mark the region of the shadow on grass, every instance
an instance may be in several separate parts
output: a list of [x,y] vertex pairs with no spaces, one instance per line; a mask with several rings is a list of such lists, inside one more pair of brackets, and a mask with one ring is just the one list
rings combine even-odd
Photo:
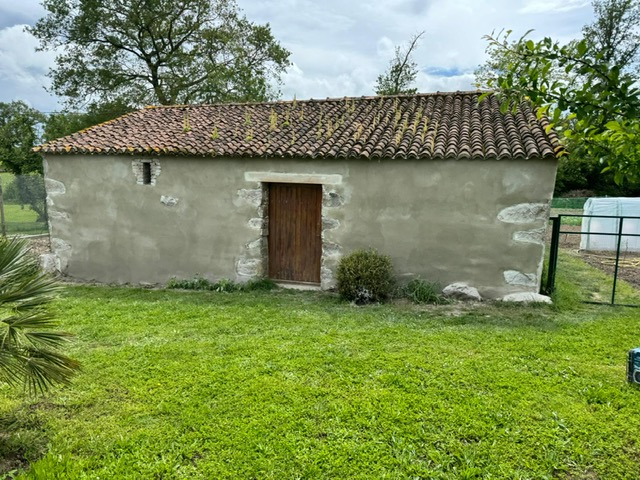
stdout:
[[38,404],[28,407],[21,405],[0,414],[0,479],[12,479],[18,474],[27,469],[30,463],[41,458],[46,449],[47,439],[42,423],[38,418],[38,414],[34,411]]

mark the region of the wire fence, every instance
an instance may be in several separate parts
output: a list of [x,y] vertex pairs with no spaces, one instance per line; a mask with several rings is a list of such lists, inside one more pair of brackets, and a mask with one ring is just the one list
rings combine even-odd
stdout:
[[48,227],[46,207],[46,195],[43,176],[38,174],[18,175],[7,173],[0,173],[0,234],[5,235],[21,234],[26,235],[48,234]]
[[[620,302],[617,296],[618,281],[621,268],[636,268],[640,263],[639,257],[622,258],[621,253],[627,253],[638,254],[637,241],[640,237],[637,226],[640,225],[640,217],[611,215],[566,215],[562,214],[550,219],[552,228],[549,262],[546,283],[543,289],[544,293],[549,294],[553,293],[556,287],[556,274],[558,267],[558,257],[561,235],[572,236],[580,235],[581,239],[581,249],[592,250],[592,249],[609,251],[612,255],[603,255],[601,251],[596,253],[601,265],[612,267],[612,285],[609,299],[605,301],[601,300],[582,300],[587,303],[625,306],[632,307],[640,307],[640,304]],[[565,218],[580,218],[583,222],[580,230],[563,230]],[[609,224],[604,227],[598,223],[594,231],[589,223],[591,219],[604,220],[611,220],[615,223],[612,228]],[[611,238],[611,242],[602,243],[602,239]],[[625,229],[625,223],[632,228]],[[585,219],[589,226],[585,229]],[[594,247],[591,242],[599,246]],[[598,240],[592,242],[592,238]]]

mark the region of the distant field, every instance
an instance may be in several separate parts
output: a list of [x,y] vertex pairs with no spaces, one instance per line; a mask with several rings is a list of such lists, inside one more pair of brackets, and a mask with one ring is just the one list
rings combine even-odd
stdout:
[[35,212],[26,204],[22,209],[20,205],[10,205],[4,205],[5,217],[5,223],[6,233],[13,234],[35,234],[46,233],[48,230],[46,222],[37,222],[37,213]]
[[5,217],[5,221],[8,223],[27,223],[36,222],[37,218],[37,213],[35,212],[26,204],[22,209],[20,205],[7,204],[9,205],[4,205]]
[[12,173],[4,172],[5,173],[0,173],[0,178],[2,182],[2,187],[4,188],[13,180],[14,176]]
[[556,198],[552,199],[552,208],[557,209],[583,209],[585,203],[588,198],[586,197],[577,197],[575,198]]
[[[583,215],[583,209],[556,208],[552,208],[550,217],[555,217],[559,215]],[[563,217],[562,225],[581,225],[582,219],[581,217]]]
[[[28,205],[21,206],[17,204],[9,203],[4,202],[5,228],[7,234],[37,234],[46,233],[48,230],[46,222],[37,222],[38,214]],[[7,186],[14,180],[15,176],[9,172],[0,173],[0,177],[2,184],[3,192],[6,192]]]

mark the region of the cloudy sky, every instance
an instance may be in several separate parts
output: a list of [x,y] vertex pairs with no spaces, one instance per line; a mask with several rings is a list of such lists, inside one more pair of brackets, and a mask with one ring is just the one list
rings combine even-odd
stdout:
[[[283,77],[282,97],[286,99],[296,95],[298,99],[372,95],[377,75],[386,69],[397,45],[405,44],[413,34],[426,31],[414,56],[420,70],[416,85],[421,92],[466,90],[473,88],[473,70],[485,60],[486,41],[481,36],[504,28],[513,30],[515,35],[535,28],[534,37],[550,36],[563,42],[578,37],[582,26],[592,21],[593,11],[588,0],[236,0],[239,6],[252,22],[270,24],[274,35],[292,54],[290,58],[293,64]],[[23,30],[26,25],[31,25],[45,13],[38,0],[0,0],[0,103],[21,99],[37,109],[48,112],[60,109],[60,102],[44,89],[49,84],[46,74],[55,61],[52,52],[36,52],[37,41]]]

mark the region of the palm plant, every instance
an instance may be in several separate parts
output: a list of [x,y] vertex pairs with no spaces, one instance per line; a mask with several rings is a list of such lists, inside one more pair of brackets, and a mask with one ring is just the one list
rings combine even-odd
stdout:
[[30,393],[43,392],[54,384],[68,383],[72,375],[79,367],[79,362],[64,355],[57,349],[70,338],[68,333],[54,331],[56,324],[47,308],[48,304],[56,297],[60,289],[59,284],[50,276],[41,271],[35,258],[28,254],[28,245],[25,240],[0,238],[0,381],[13,385],[23,382]]

